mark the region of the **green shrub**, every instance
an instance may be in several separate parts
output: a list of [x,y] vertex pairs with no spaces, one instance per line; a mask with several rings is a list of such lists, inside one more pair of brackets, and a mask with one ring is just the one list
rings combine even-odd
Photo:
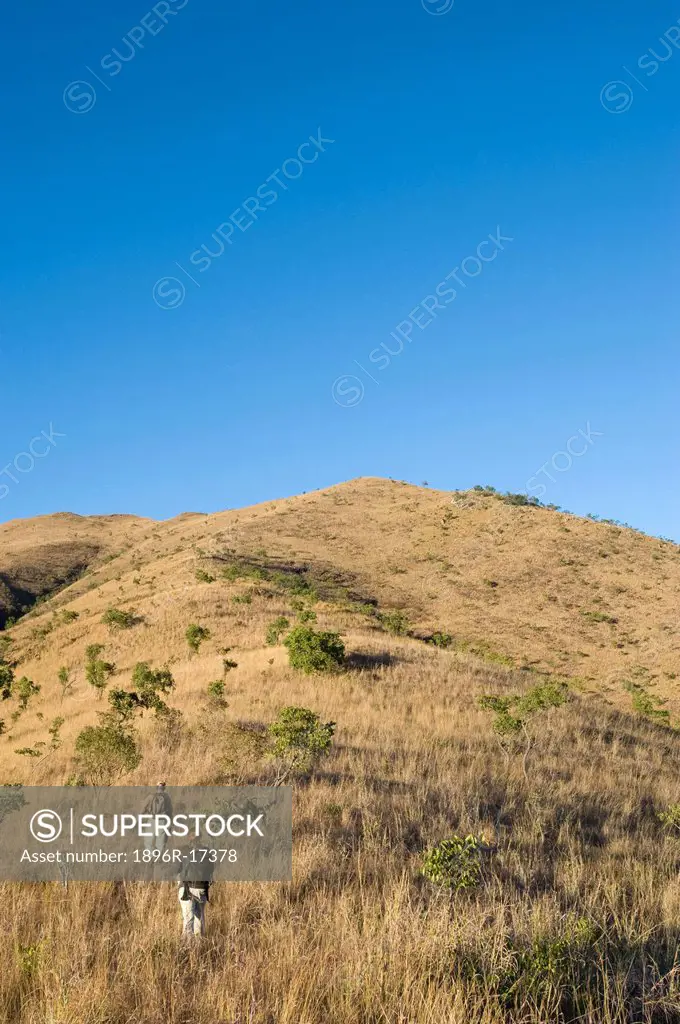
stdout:
[[404,635],[408,632],[409,624],[406,616],[401,610],[394,610],[392,611],[379,613],[378,618],[385,630],[393,635]]
[[493,725],[495,731],[501,736],[510,736],[523,730],[530,718],[541,711],[562,706],[569,700],[569,692],[566,683],[550,682],[533,688],[523,695],[514,694],[509,696],[485,695],[477,700],[481,709],[492,711],[496,716]]
[[61,687],[61,703],[67,695],[70,695],[73,689],[73,684],[70,679],[70,674],[68,669],[65,665],[59,668],[58,675],[58,681]]
[[430,639],[430,643],[437,647],[445,649],[451,646],[454,640],[453,636],[447,633],[438,631],[434,633]]
[[132,674],[132,685],[141,692],[147,691],[167,693],[174,688],[175,684],[174,679],[170,670],[167,666],[161,669],[153,670],[148,662],[140,662],[135,665]]
[[612,625],[618,624],[618,619],[600,611],[595,611],[585,610],[581,609],[580,614],[585,618],[596,623],[605,622]]
[[666,725],[670,725],[670,712],[662,708],[666,701],[649,693],[642,685],[627,681],[622,685],[631,693],[633,709],[639,714],[653,721]]
[[131,628],[137,624],[142,620],[132,612],[111,607],[107,610],[102,617],[101,622],[109,628],[112,632],[118,630]]
[[43,741],[39,743],[36,743],[34,747],[26,747],[18,749],[15,749],[14,753],[21,756],[26,756],[32,758],[37,758],[43,756],[43,749],[45,745]]
[[668,807],[667,810],[658,814],[658,818],[662,823],[665,828],[673,831],[680,832],[680,804],[676,804]]
[[335,729],[335,722],[322,723],[319,715],[306,708],[290,706],[282,709],[276,721],[270,725],[268,731],[273,740],[271,756],[278,761],[277,782],[279,784],[292,773],[305,773],[310,771],[321,758],[329,753]]
[[289,634],[286,638],[284,644],[288,650],[289,662],[292,667],[308,674],[336,670],[344,663],[345,649],[339,634],[332,632],[318,632],[308,626],[298,625]]
[[191,650],[197,653],[203,641],[207,640],[211,638],[211,631],[206,627],[201,626],[197,624],[190,624],[187,628],[185,635],[186,640]]
[[6,664],[0,663],[0,700],[4,701],[10,699],[12,695],[14,676],[14,672],[11,666]]
[[211,709],[218,710],[223,710],[228,707],[228,703],[225,698],[225,684],[224,680],[214,680],[207,685],[208,704]]
[[61,619],[64,624],[69,624],[75,621],[79,618],[79,614],[77,611],[69,609],[63,609],[61,615]]
[[524,493],[516,493],[508,492],[501,497],[504,503],[514,506],[530,506],[535,507],[540,505],[538,498],[530,497]]
[[115,671],[115,664],[104,661],[98,657],[99,653],[103,650],[103,646],[95,644],[88,647],[86,651],[88,658],[86,662],[85,671],[87,682],[97,690],[100,698],[107,684],[109,678]]
[[33,696],[37,695],[42,688],[24,676],[15,683],[14,691],[18,699],[19,708],[24,712],[28,707],[29,703]]
[[79,772],[91,785],[109,785],[124,775],[136,769],[140,765],[142,759],[133,735],[122,727],[110,723],[97,726],[87,726],[77,737],[75,745],[75,763]]
[[51,738],[50,745],[51,749],[56,750],[61,746],[61,742],[60,731],[65,721],[64,717],[56,717],[52,722],[48,730],[48,732]]
[[195,573],[195,577],[198,582],[207,583],[212,583],[216,581],[216,577],[210,574],[201,568],[198,568]]
[[473,835],[462,837],[456,835],[451,838],[444,840],[424,854],[421,869],[423,876],[433,883],[457,891],[474,888],[478,885],[481,875],[481,855],[485,848],[483,840]]
[[140,662],[135,665],[132,675],[132,681],[135,691],[116,690],[109,692],[109,703],[112,710],[109,714],[113,722],[119,725],[130,722],[138,711],[142,716],[145,710],[153,710],[157,717],[169,714],[170,710],[161,698],[159,694],[167,694],[175,685],[172,674],[167,667],[156,670],[152,670],[148,662]]
[[288,629],[290,624],[288,619],[283,616],[278,616],[268,627],[266,637],[266,644],[269,646],[274,646],[278,644],[283,633]]

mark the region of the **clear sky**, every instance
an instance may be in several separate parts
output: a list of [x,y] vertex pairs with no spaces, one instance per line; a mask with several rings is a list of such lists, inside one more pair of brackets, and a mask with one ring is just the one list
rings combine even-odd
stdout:
[[678,89],[680,82],[680,6],[656,0],[575,0],[570,5],[500,0],[296,0],[278,5],[193,0],[90,2],[6,4],[0,41],[2,160],[0,276],[0,350],[4,374],[0,425],[0,521],[63,510],[85,513],[132,512],[162,519],[186,510],[211,511],[314,489],[360,475],[387,476],[451,490],[480,483],[530,493],[579,513],[596,512],[678,540]]

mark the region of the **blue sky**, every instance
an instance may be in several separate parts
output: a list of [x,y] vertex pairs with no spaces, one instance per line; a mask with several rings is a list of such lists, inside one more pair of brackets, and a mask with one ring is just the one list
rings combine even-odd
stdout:
[[[664,2],[575,0],[570,6],[500,0],[346,0],[340,5],[299,0],[276,7],[198,0],[96,5],[74,0],[65,6],[39,1],[5,9],[0,51],[2,161],[0,277],[0,351],[4,373],[0,444],[0,521],[66,509],[82,513],[133,512],[162,519],[186,510],[210,511],[314,489],[360,475],[389,476],[451,490],[481,483],[531,493],[580,513],[594,512],[678,539],[677,302],[679,7]],[[499,231],[508,240],[499,247],[477,248]]]

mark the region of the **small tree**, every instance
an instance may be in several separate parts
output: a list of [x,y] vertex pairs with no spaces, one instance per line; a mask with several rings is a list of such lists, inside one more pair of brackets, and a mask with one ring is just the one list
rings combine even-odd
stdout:
[[524,734],[526,742],[523,761],[523,770],[526,778],[526,768],[528,756],[534,739],[528,729],[529,723],[538,714],[551,708],[557,708],[565,704],[569,699],[569,692],[566,683],[550,682],[533,688],[523,695],[516,694],[507,696],[483,695],[478,702],[481,708],[495,713],[493,728],[502,741],[510,741],[520,733]]
[[332,632],[318,632],[308,626],[298,624],[285,639],[284,644],[288,650],[289,660],[291,666],[308,674],[320,672],[337,670],[344,663],[345,649],[339,634]]
[[136,691],[116,690],[109,693],[109,701],[114,719],[123,725],[131,722],[137,712],[143,715],[145,710],[153,710],[157,716],[169,713],[170,709],[161,698],[160,694],[166,694],[174,688],[174,679],[168,667],[153,671],[148,662],[140,662],[135,665],[132,676],[132,681]]
[[73,684],[70,679],[70,674],[68,668],[64,666],[61,666],[58,672],[58,680],[61,687],[61,702],[63,702],[66,696],[70,696],[73,690]]
[[132,675],[132,685],[141,692],[150,691],[154,693],[160,692],[166,694],[174,689],[175,683],[170,669],[166,666],[160,669],[153,670],[148,662],[140,662],[135,665]]
[[206,627],[201,626],[197,624],[190,624],[187,628],[185,635],[186,640],[190,648],[194,653],[198,653],[202,642],[211,638],[211,631]]
[[23,711],[27,710],[31,698],[40,692],[41,687],[26,677],[24,675],[15,685],[15,691],[18,698],[19,709]]
[[0,701],[10,700],[12,694],[14,679],[14,672],[11,666],[0,662]]
[[275,784],[279,785],[293,773],[302,774],[309,772],[316,764],[320,758],[327,755],[331,746],[336,723],[332,722],[322,723],[319,715],[306,708],[291,706],[282,709],[276,721],[270,725],[268,731],[273,740],[271,755],[278,762],[277,775]]
[[225,692],[225,684],[223,680],[214,680],[208,684],[207,688],[208,702],[208,706],[212,711],[224,710],[229,706],[224,696]]
[[107,662],[98,657],[103,649],[103,645],[95,644],[86,647],[86,655],[87,659],[85,669],[87,682],[94,687],[98,694],[98,698],[100,699],[110,677],[115,671],[115,664]]
[[268,627],[266,637],[266,644],[269,646],[274,646],[278,644],[283,633],[288,629],[290,624],[288,619],[283,616],[278,616]]
[[50,745],[51,749],[54,750],[58,749],[61,745],[60,730],[64,723],[65,719],[62,717],[56,717],[49,728],[48,731],[51,738]]
[[75,764],[84,779],[93,785],[111,785],[122,776],[136,769],[141,762],[141,755],[131,732],[112,723],[107,723],[97,726],[88,726],[77,737],[75,745]]

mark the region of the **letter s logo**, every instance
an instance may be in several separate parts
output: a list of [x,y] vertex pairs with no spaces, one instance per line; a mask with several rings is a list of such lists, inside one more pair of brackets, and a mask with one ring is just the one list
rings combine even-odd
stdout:
[[31,833],[36,840],[43,843],[52,842],[58,838],[62,832],[63,824],[59,815],[54,811],[48,809],[44,809],[35,813],[32,817],[30,823],[30,829]]

